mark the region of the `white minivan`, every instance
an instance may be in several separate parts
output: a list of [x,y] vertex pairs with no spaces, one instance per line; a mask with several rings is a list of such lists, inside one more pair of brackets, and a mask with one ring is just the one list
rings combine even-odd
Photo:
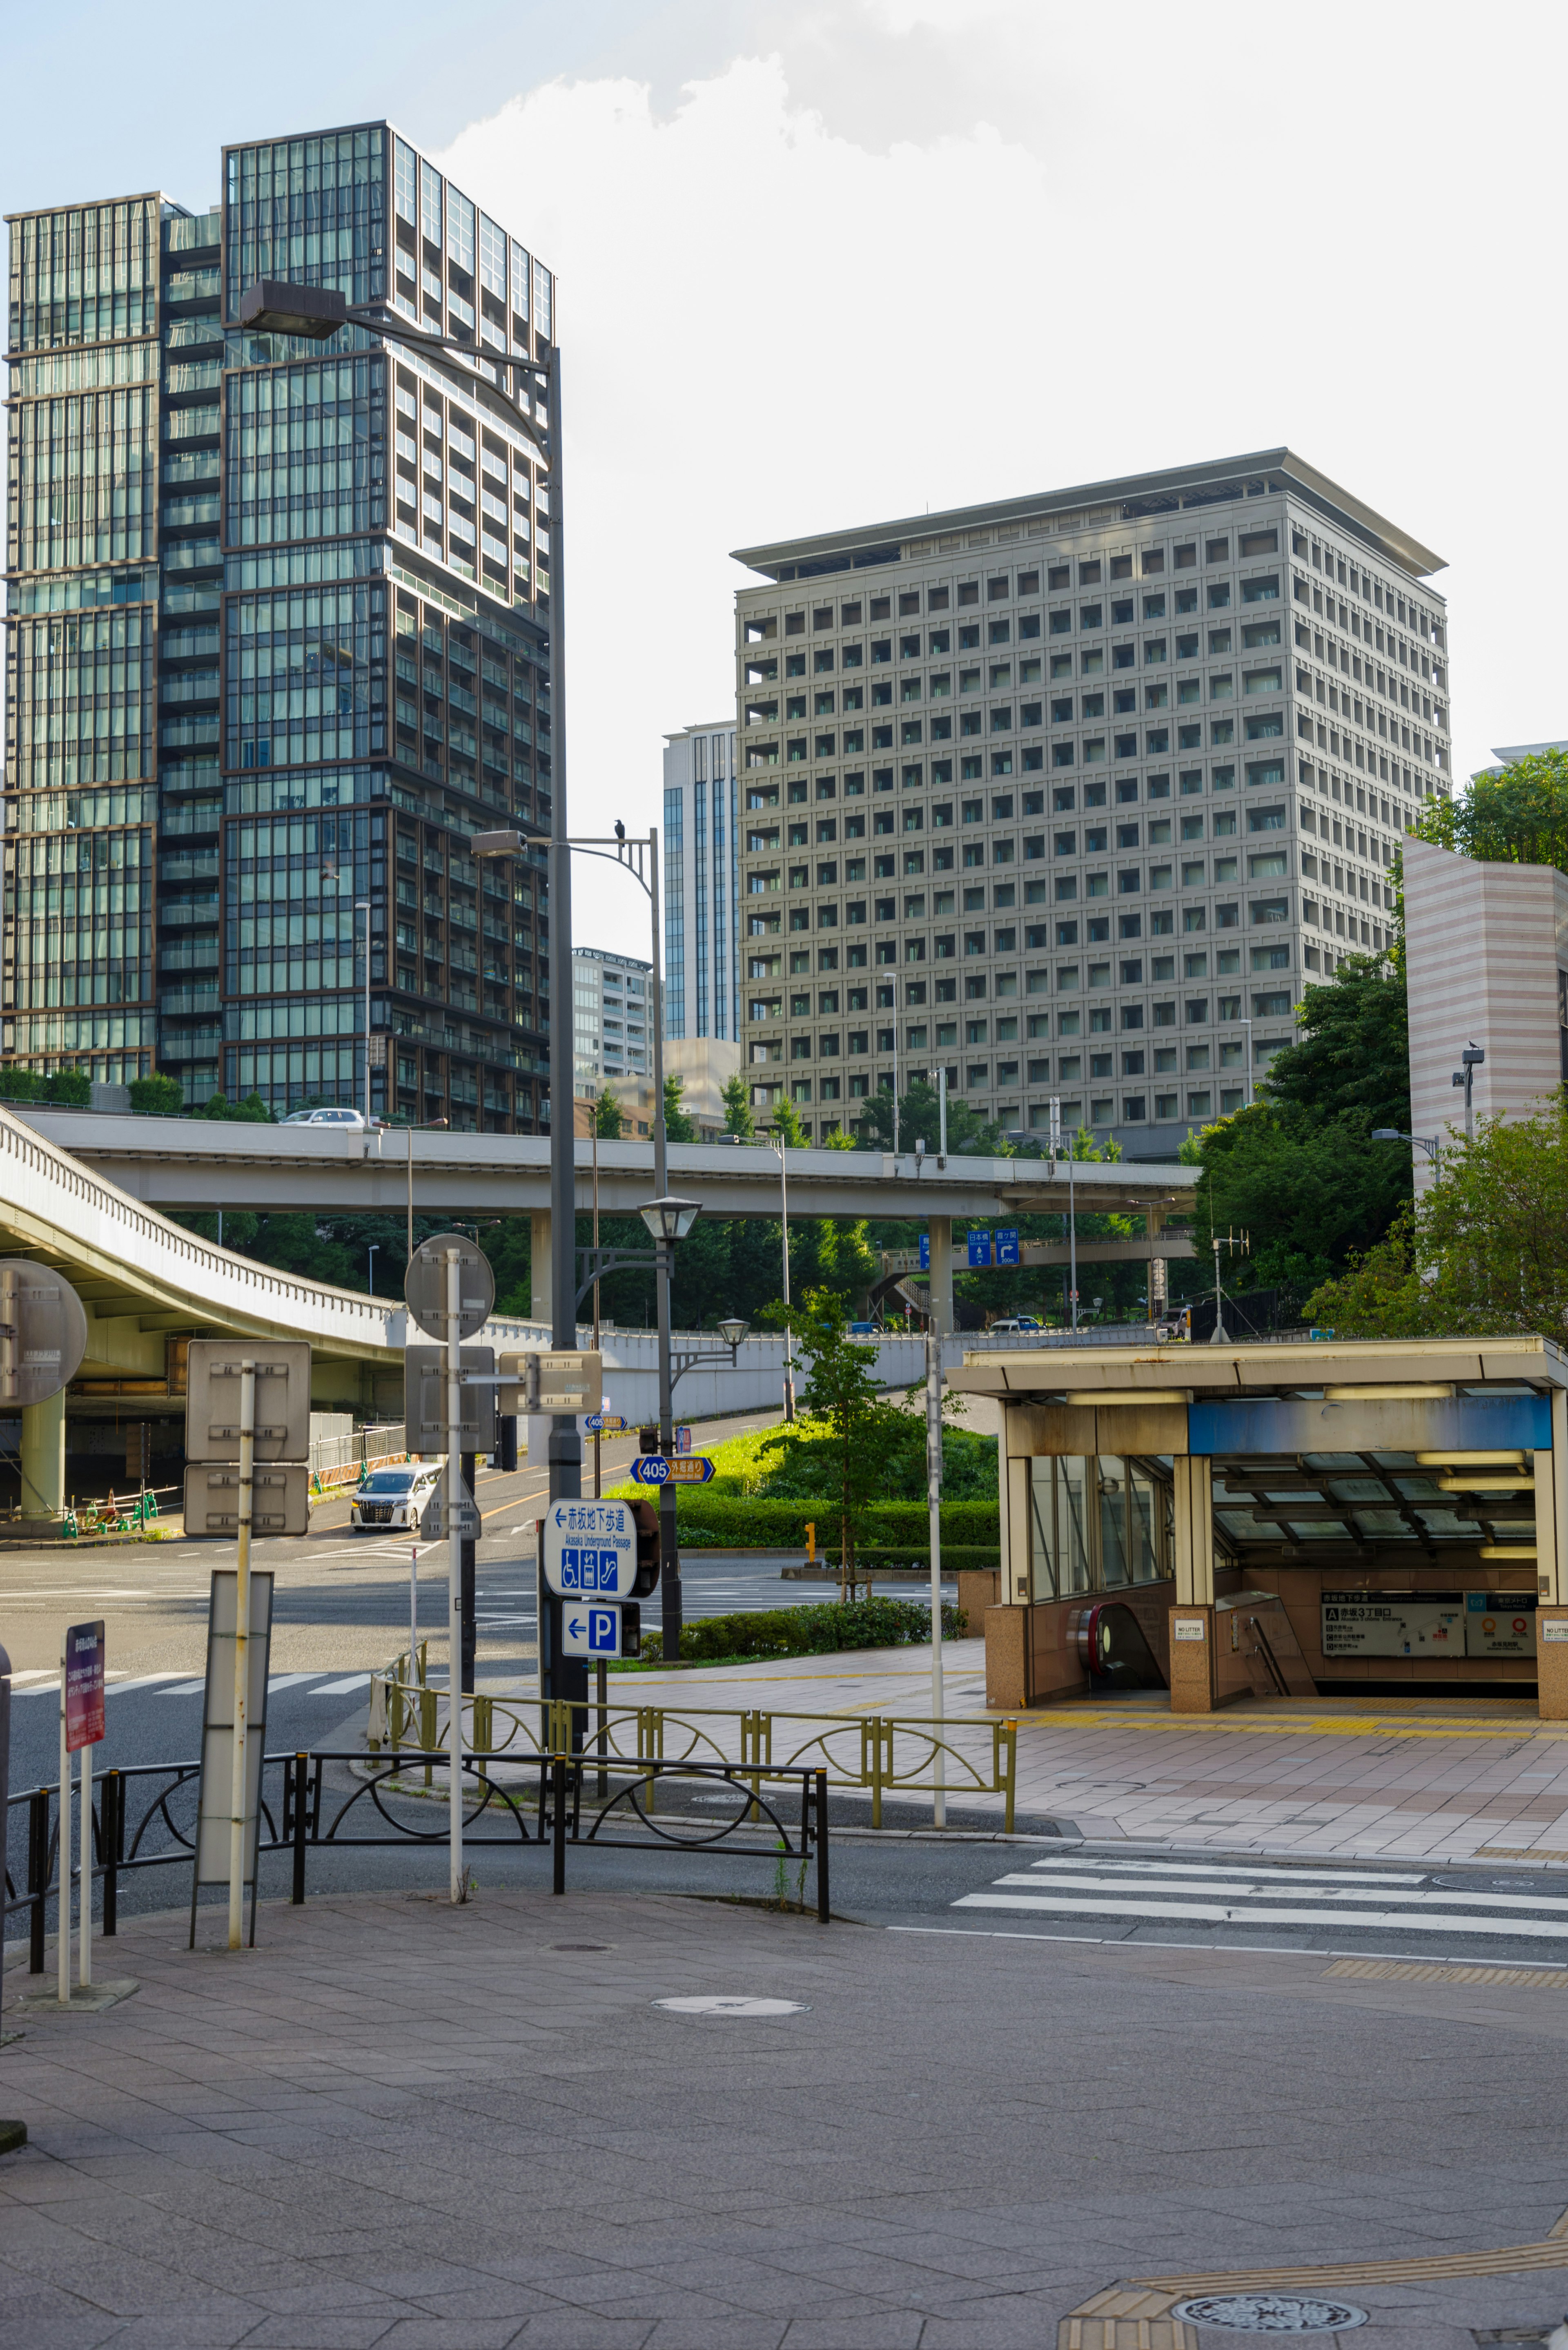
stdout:
[[353,1531],[421,1531],[423,1517],[440,1481],[440,1468],[415,1463],[375,1469],[355,1495],[351,1513],[351,1526]]

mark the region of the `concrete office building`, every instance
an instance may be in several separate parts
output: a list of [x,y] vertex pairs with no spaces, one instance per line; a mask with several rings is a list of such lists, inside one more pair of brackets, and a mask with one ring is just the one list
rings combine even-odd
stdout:
[[383,122],[223,149],[219,203],[195,213],[153,192],[10,217],[5,856],[0,1055],[36,1071],[74,1066],[112,1082],[166,1068],[194,1099],[258,1091],[272,1107],[363,1097],[368,946],[375,1108],[471,1128],[530,1130],[542,1115],[549,1029],[542,857],[475,865],[467,844],[476,828],[549,816],[549,503],[537,441],[465,367],[348,327],[325,345],[241,331],[233,324],[243,290],[263,276],[325,286],[484,353],[546,355],[554,329],[551,273]]
[[738,793],[734,726],[726,720],[682,730],[665,738],[663,868],[665,911],[664,1035],[675,1041],[709,1037],[734,1041],[740,1037]]
[[574,948],[574,1079],[578,1097],[597,1097],[607,1081],[645,1076],[650,1067],[649,1026],[651,962],[596,949]]
[[1240,1107],[1291,1027],[1303,983],[1387,942],[1395,849],[1420,799],[1450,790],[1447,617],[1428,580],[1441,558],[1283,450],[737,551],[763,581],[737,594],[737,691],[742,765],[743,1046],[757,1109],[789,1095],[815,1140],[854,1120],[867,1097],[945,1066],[950,1089],[1005,1128],[1044,1132],[1051,1101],[1133,1157],[1162,1157],[1211,1117]]

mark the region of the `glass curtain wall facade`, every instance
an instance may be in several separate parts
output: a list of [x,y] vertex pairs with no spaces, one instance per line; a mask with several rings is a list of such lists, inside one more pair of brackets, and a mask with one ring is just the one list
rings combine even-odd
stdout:
[[485,352],[546,358],[553,327],[552,274],[382,122],[223,150],[222,203],[196,215],[156,193],[11,217],[5,862],[1,1052],[8,1062],[115,1081],[165,1068],[192,1100],[258,1092],[273,1109],[364,1097],[368,949],[372,1107],[394,1118],[447,1116],[455,1128],[531,1130],[547,1097],[548,925],[542,854],[476,865],[468,844],[477,829],[550,820],[549,493],[538,442],[466,369],[348,328],[324,347],[232,327],[244,288],[264,276],[324,286]]
[[668,1039],[713,1037],[734,1040],[740,1035],[739,960],[737,928],[739,881],[738,809],[734,727],[723,721],[668,735],[664,755],[665,1031]]

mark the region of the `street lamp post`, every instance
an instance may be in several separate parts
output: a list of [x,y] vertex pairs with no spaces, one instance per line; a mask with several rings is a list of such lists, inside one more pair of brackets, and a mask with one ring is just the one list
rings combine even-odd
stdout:
[[784,1406],[786,1423],[793,1424],[795,1415],[795,1400],[793,1373],[793,1337],[791,1317],[790,1267],[787,1218],[787,1144],[781,1135],[770,1144],[779,1154],[781,1165],[781,1202],[783,1300],[785,1311],[785,1357],[784,1377]]
[[379,1248],[380,1243],[369,1243],[367,1251],[368,1256],[368,1294],[374,1295],[374,1274],[373,1260]]
[[[656,1290],[658,1319],[659,1428],[660,1451],[668,1458],[673,1453],[673,1438],[670,1298],[673,1248],[691,1230],[701,1210],[698,1202],[665,1196],[661,1194],[639,1211],[657,1246]],[[675,1488],[667,1479],[659,1492],[661,1627],[665,1662],[679,1662],[682,1612]]]
[[1404,1141],[1423,1149],[1433,1168],[1435,1177],[1441,1177],[1441,1138],[1419,1136],[1398,1129],[1384,1128],[1371,1130],[1370,1139],[1376,1142],[1390,1142]]
[[1452,1075],[1452,1086],[1463,1088],[1466,1140],[1468,1145],[1474,1142],[1473,1088],[1474,1074],[1477,1067],[1483,1065],[1486,1057],[1484,1048],[1477,1048],[1470,1039],[1460,1056],[1461,1067]]

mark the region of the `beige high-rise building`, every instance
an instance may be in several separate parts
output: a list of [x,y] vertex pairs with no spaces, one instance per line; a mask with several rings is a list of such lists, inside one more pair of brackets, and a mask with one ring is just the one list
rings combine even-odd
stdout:
[[1137,1158],[1168,1157],[1185,1134],[1250,1099],[1252,1081],[1292,1035],[1292,1012],[1305,983],[1387,942],[1393,857],[1421,798],[1452,790],[1445,602],[1428,583],[1442,558],[1283,450],[736,551],[762,581],[737,593],[736,651],[742,811],[742,1045],[758,1112],[788,1094],[815,1141],[862,1117],[868,1097],[946,1067],[950,1090],[1005,1128],[1045,1131],[1055,1096],[1068,1128],[1081,1122]]

